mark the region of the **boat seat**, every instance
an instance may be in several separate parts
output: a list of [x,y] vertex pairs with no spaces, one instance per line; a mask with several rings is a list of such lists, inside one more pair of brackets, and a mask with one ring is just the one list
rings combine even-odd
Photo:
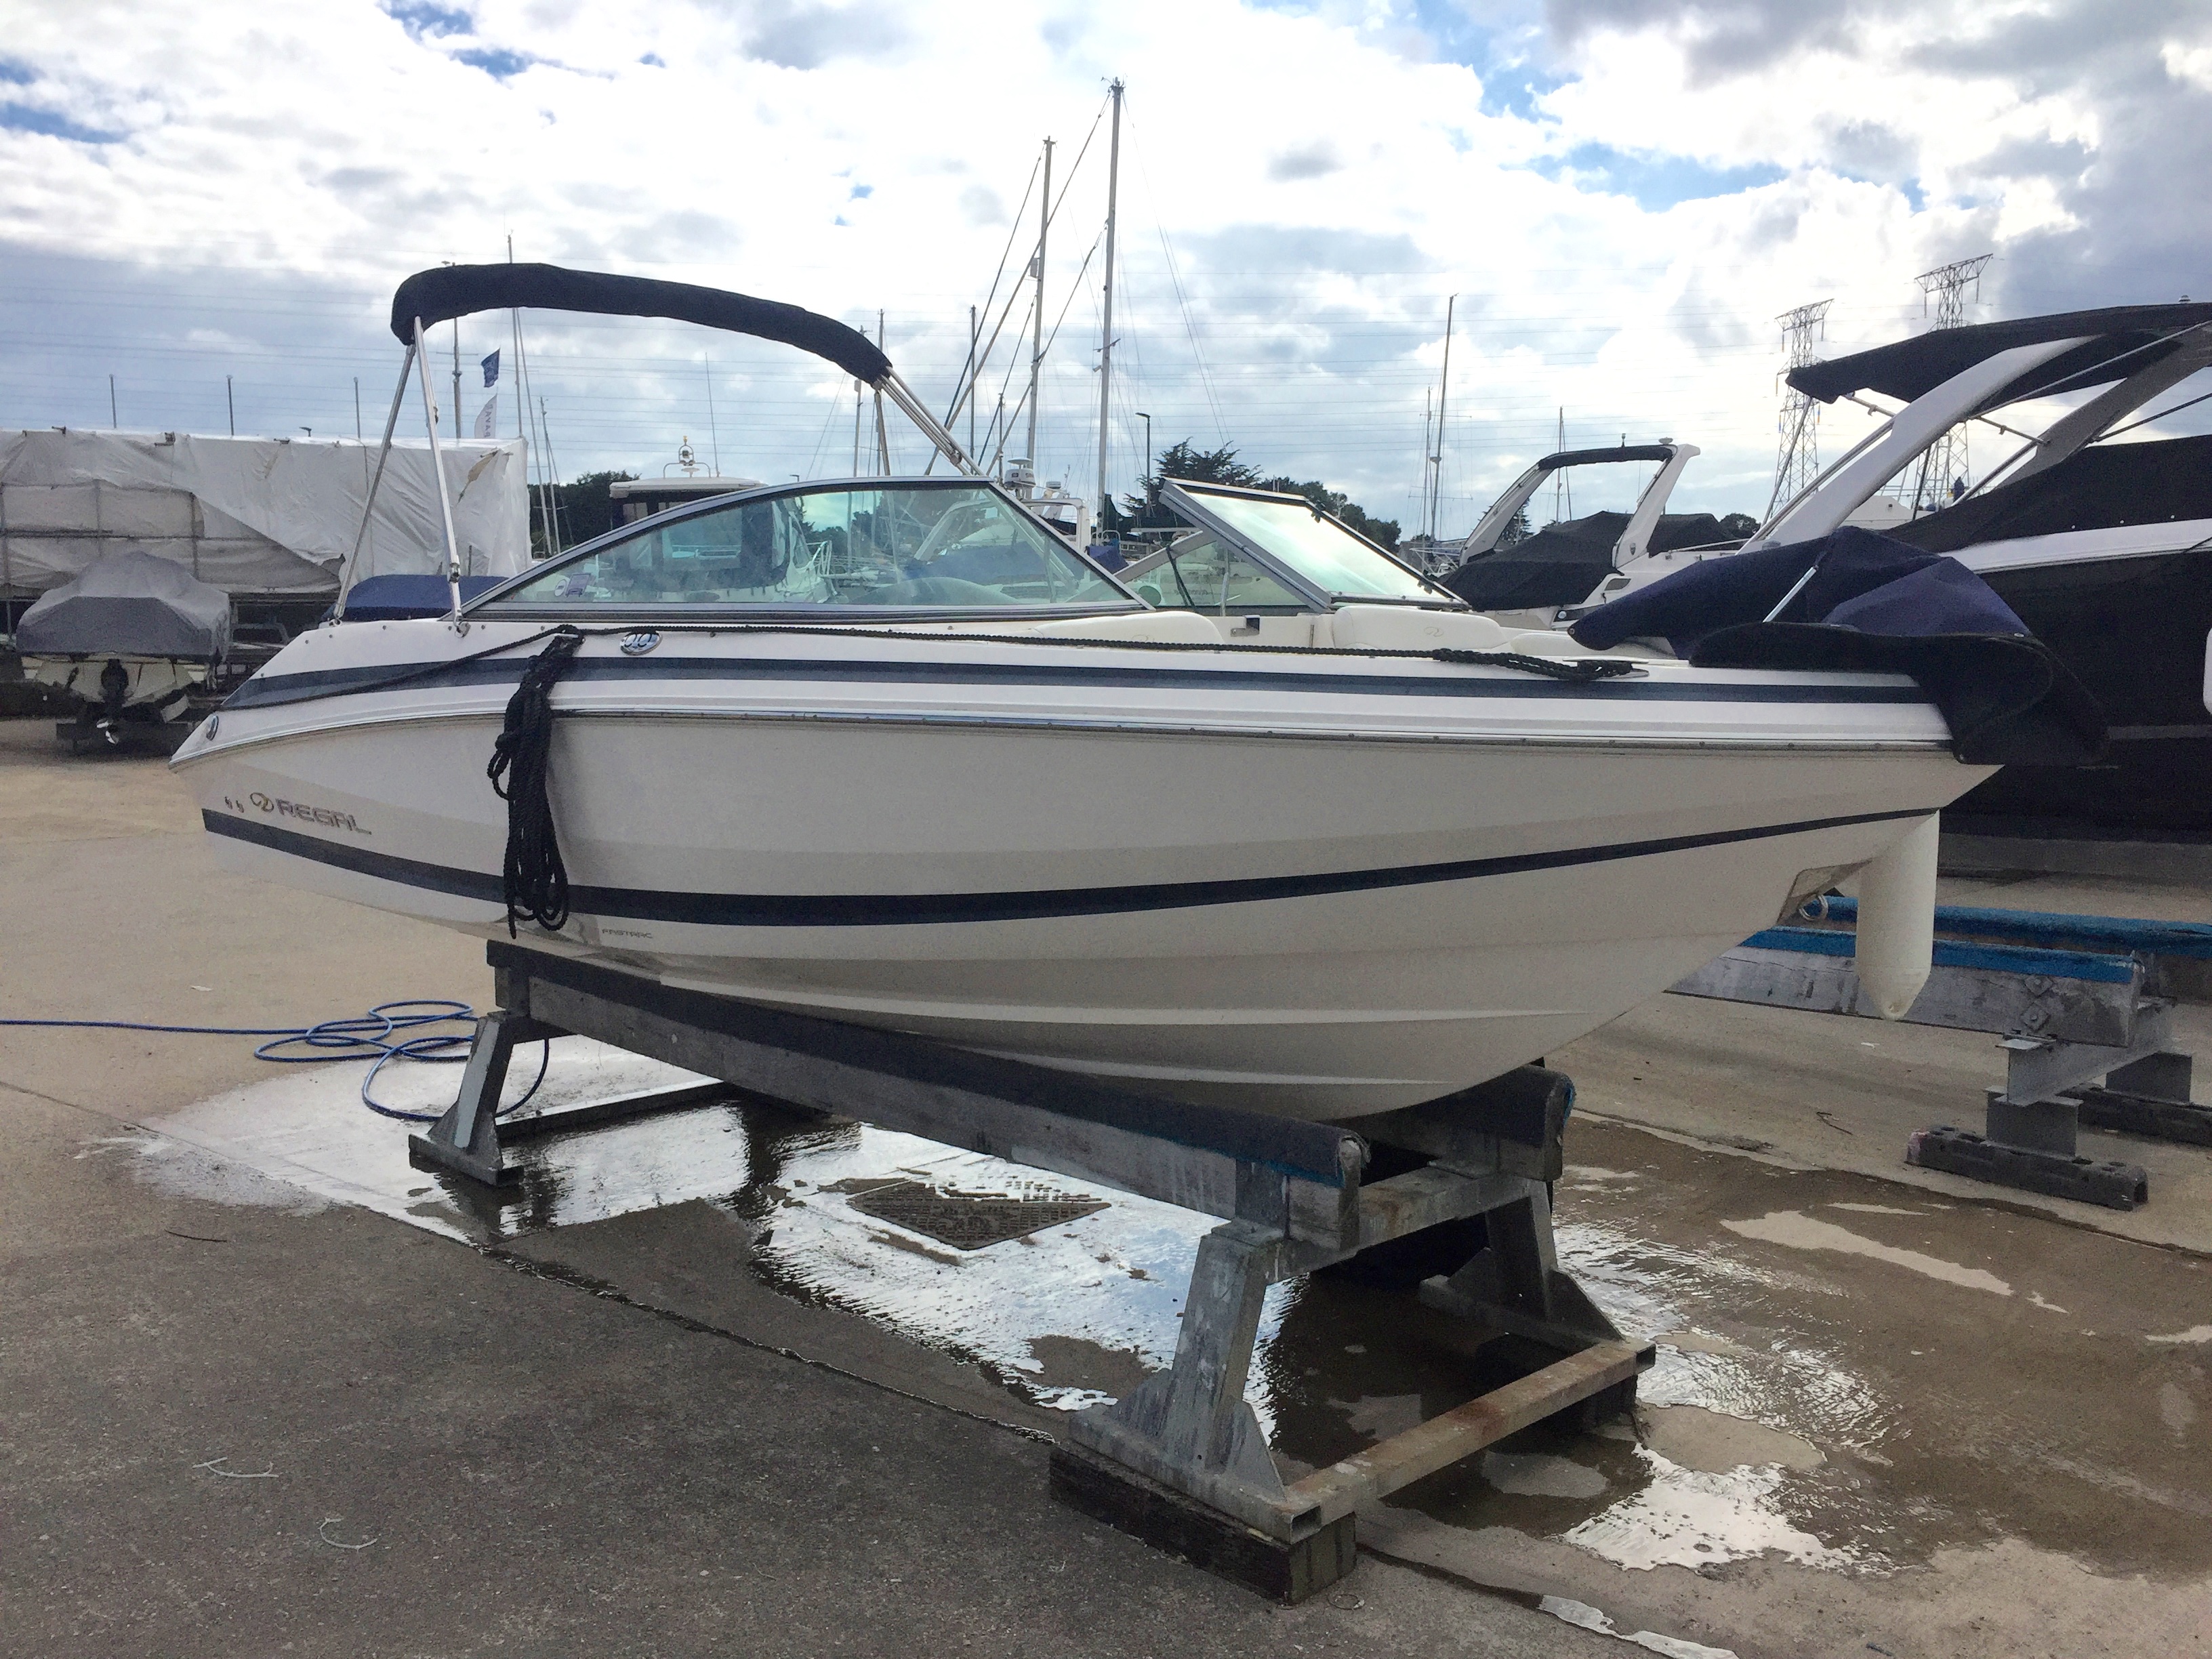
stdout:
[[1615,658],[1639,660],[1672,660],[1673,653],[1663,646],[1643,640],[1631,641],[1603,650],[1583,645],[1565,631],[1545,629],[1516,634],[1506,639],[1502,648],[1527,655],[1566,659]]
[[1156,611],[1108,616],[1066,618],[1046,622],[1031,630],[1039,636],[1115,640],[1146,642],[1221,645],[1224,643],[1212,620],[1189,611]]
[[1427,610],[1400,606],[1348,605],[1337,609],[1330,617],[1330,641],[1340,649],[1431,651],[1437,649],[1492,650],[1501,648],[1508,635],[1492,618],[1478,613]]

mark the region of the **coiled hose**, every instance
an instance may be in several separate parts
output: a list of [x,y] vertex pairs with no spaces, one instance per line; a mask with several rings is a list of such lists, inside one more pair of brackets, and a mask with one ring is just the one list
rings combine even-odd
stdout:
[[[111,1030],[155,1033],[262,1037],[253,1058],[273,1064],[311,1064],[337,1060],[370,1060],[360,1092],[362,1105],[380,1115],[404,1121],[434,1122],[442,1115],[386,1106],[374,1098],[370,1088],[385,1065],[395,1060],[453,1064],[465,1063],[473,1043],[477,1015],[469,1004],[450,1000],[410,999],[380,1004],[364,1015],[334,1018],[299,1028],[244,1028],[87,1018],[0,1018],[0,1027]],[[526,1103],[542,1085],[550,1063],[550,1047],[544,1047],[536,1080],[524,1095],[498,1112],[503,1117]],[[470,1031],[400,1034],[447,1024],[466,1024]],[[277,1051],[297,1046],[311,1052],[289,1054]]]

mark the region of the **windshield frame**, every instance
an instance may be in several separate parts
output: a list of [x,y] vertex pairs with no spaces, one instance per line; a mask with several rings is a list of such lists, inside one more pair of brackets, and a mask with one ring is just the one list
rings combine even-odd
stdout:
[[[698,623],[757,621],[908,622],[1056,617],[1127,614],[1152,610],[1115,576],[1091,560],[993,479],[957,476],[820,478],[731,492],[653,513],[540,561],[462,606],[463,615],[483,619],[550,620],[634,618],[663,623],[679,621]],[[878,490],[986,489],[1118,595],[1119,602],[956,606],[635,602],[617,604],[539,601],[501,603],[504,596],[553,572],[630,539],[686,520],[746,504],[797,495]]]
[[[1343,604],[1399,605],[1419,609],[1468,610],[1465,602],[1439,586],[1418,569],[1301,495],[1202,481],[1161,479],[1159,499],[1183,518],[1247,555],[1284,586],[1306,599],[1312,611],[1327,612]],[[1359,593],[1325,589],[1205,505],[1206,494],[1298,507],[1330,524],[1411,577],[1425,593],[1419,597]]]

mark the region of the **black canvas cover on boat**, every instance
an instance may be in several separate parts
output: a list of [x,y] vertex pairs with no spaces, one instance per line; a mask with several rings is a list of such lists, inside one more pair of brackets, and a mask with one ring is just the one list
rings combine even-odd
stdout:
[[125,548],[97,559],[76,579],[46,592],[19,618],[15,635],[15,647],[23,656],[172,658],[204,661],[221,657],[228,648],[231,625],[230,600],[225,591],[195,579],[183,566],[142,550]]
[[1581,603],[1613,569],[1613,550],[1626,524],[1627,514],[1600,512],[1580,520],[1552,524],[1516,543],[1473,556],[1440,580],[1440,584],[1479,611],[1516,610]]
[[1601,649],[1638,637],[1666,637],[1678,655],[1699,666],[1905,673],[1914,678],[1948,720],[1957,758],[1968,763],[2078,765],[2099,758],[2106,744],[2105,716],[2076,678],[1979,577],[1952,558],[1920,550],[1872,532],[1847,526],[1816,541],[1786,544],[1697,563],[1583,617],[1571,632],[1578,643]]
[[1936,330],[1875,349],[1791,369],[1787,379],[1794,388],[1827,404],[1849,392],[1868,391],[1910,402],[1993,355],[2017,347],[2081,337],[2086,343],[2030,371],[2025,380],[1990,400],[1990,407],[2033,389],[2046,393],[2106,383],[2153,363],[2169,347],[2154,344],[2165,337],[2212,320],[2212,302],[2111,307]]
[[[1574,520],[1557,522],[1516,543],[1472,556],[1441,580],[1441,584],[1478,610],[1513,610],[1574,605],[1584,601],[1613,568],[1613,550],[1629,524],[1629,514],[1601,511]],[[1736,544],[1713,515],[1706,514],[1662,514],[1653,530],[1647,551],[1660,553],[1695,546]],[[1613,459],[1615,451],[1593,452]]]
[[574,270],[543,263],[442,265],[405,278],[395,294],[391,312],[391,331],[404,343],[412,343],[417,319],[426,331],[434,324],[485,311],[523,307],[670,319],[778,341],[826,359],[871,386],[878,383],[891,366],[880,349],[849,326],[799,307],[701,286],[623,275]]
[[1894,538],[1931,552],[1951,551],[1976,544],[2111,526],[2212,519],[2212,434],[2160,441],[2087,447],[2041,472],[1976,495],[1891,531]]

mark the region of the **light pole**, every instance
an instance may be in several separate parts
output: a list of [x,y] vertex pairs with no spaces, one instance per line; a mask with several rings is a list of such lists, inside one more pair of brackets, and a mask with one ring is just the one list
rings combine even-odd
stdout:
[[1150,485],[1150,471],[1154,459],[1151,437],[1151,425],[1152,418],[1148,413],[1144,411],[1136,411],[1139,416],[1146,424],[1145,471],[1140,476],[1140,482]]

